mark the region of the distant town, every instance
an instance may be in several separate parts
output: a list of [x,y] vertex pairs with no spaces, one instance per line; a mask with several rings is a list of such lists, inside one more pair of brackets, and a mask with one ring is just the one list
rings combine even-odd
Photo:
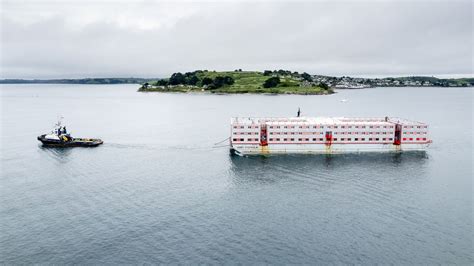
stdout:
[[313,77],[314,82],[320,82],[328,84],[331,87],[338,89],[358,89],[374,87],[411,87],[409,86],[418,87],[422,86],[431,87],[470,87],[474,86],[474,78],[443,79],[432,77],[421,76],[401,77],[374,78],[374,79],[367,78],[337,77],[315,75]]

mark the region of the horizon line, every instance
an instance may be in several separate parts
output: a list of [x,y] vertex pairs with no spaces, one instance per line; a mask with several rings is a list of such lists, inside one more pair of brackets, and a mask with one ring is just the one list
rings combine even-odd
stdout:
[[[319,74],[309,74],[314,76],[345,77],[358,78],[373,79],[393,78],[412,77],[432,77],[440,79],[451,79],[470,78],[474,78],[474,74],[468,74],[465,73],[461,74],[398,74],[394,75],[372,74],[339,75]],[[130,76],[96,76],[72,77],[34,78],[4,78],[0,77],[0,80],[65,80],[96,79],[128,79],[164,79],[170,77],[171,75],[166,76],[168,77],[157,77]],[[207,70],[210,72],[233,72],[235,70],[225,71]],[[242,72],[262,72],[264,71],[252,70],[242,70]],[[193,72],[191,71],[186,71],[180,73]],[[305,73],[303,70],[301,73]]]

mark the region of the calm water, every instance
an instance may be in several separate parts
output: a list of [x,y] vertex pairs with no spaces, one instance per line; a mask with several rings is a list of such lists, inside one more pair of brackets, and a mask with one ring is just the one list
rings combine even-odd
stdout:
[[[473,146],[473,90],[466,88],[385,88],[345,91],[329,96],[206,95],[137,93],[134,85],[4,85],[1,91],[0,264],[56,263],[94,264],[99,263],[267,263],[278,264],[301,263],[371,263],[425,264],[442,263],[473,264],[473,171],[472,166]],[[228,137],[230,116],[293,116],[299,106],[307,116],[398,116],[430,123],[434,143],[426,153],[334,156],[283,156],[244,158],[229,156],[227,148],[213,148],[213,144]],[[63,115],[69,130],[75,136],[103,138],[105,144],[96,148],[55,149],[40,147],[35,136],[48,132],[59,115]]]

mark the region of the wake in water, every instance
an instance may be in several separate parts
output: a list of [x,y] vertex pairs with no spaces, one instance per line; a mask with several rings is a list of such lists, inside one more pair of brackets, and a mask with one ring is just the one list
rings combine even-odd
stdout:
[[201,145],[169,145],[147,144],[133,144],[113,143],[109,143],[105,142],[103,146],[112,148],[121,149],[129,149],[152,150],[201,150],[205,151],[206,150],[210,150],[222,148],[227,148],[230,146],[227,144],[221,144],[228,140],[228,138],[224,139],[226,140],[216,143],[209,143]]

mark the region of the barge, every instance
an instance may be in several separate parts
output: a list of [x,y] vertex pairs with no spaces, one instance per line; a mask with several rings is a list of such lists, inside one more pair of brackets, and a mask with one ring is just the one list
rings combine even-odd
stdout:
[[249,117],[233,117],[231,121],[230,151],[234,154],[242,155],[291,154],[328,154],[374,152],[424,151],[432,142],[429,137],[428,124],[400,118],[389,117],[377,118],[318,117],[263,118]]

